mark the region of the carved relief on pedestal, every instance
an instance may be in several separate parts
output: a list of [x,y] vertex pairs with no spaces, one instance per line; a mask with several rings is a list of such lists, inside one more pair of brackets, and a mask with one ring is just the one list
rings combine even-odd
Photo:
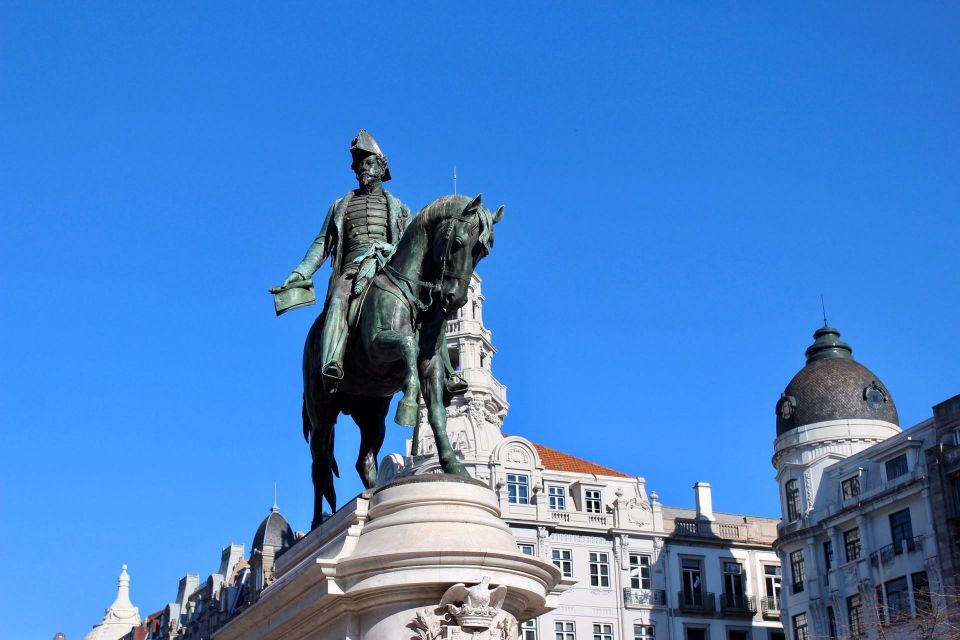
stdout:
[[428,607],[417,612],[413,620],[407,626],[415,632],[420,640],[462,639],[481,640],[517,640],[517,621],[513,616],[501,608],[507,592],[507,587],[502,585],[493,589],[489,588],[490,578],[484,577],[481,583],[468,588],[462,582],[447,589],[438,607]]

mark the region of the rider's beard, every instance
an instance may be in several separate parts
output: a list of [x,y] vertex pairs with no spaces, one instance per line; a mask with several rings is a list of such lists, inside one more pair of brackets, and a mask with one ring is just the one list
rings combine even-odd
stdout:
[[362,173],[358,176],[358,180],[361,186],[366,190],[370,190],[376,187],[379,182],[379,177],[367,172],[360,172]]

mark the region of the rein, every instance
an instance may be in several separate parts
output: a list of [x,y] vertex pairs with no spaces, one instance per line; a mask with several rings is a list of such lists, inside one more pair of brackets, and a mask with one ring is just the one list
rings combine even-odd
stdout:
[[[421,312],[428,311],[433,301],[433,294],[441,290],[440,281],[445,277],[451,277],[461,281],[469,282],[471,276],[464,276],[459,273],[451,271],[445,268],[454,237],[453,230],[455,221],[468,222],[471,220],[457,216],[451,216],[448,220],[445,231],[446,236],[443,257],[437,277],[434,282],[428,282],[403,274],[389,264],[384,265],[382,271],[390,281],[403,295],[406,301]],[[430,301],[426,303],[422,302],[411,290],[410,285],[425,288],[430,292]]]

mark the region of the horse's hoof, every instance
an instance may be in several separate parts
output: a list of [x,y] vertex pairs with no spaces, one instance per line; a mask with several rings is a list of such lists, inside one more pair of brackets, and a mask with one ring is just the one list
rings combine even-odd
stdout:
[[398,425],[403,426],[412,427],[416,426],[417,422],[419,408],[416,402],[402,400],[399,404],[395,417],[395,421]]

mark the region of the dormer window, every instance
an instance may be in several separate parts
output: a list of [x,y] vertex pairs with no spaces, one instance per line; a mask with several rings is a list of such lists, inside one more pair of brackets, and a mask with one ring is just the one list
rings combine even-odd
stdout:
[[885,462],[886,478],[889,481],[908,473],[908,466],[906,454],[901,454]]
[[861,491],[859,475],[845,479],[841,482],[842,496],[842,500],[849,500],[859,496]]
[[515,504],[529,504],[529,477],[524,474],[519,474],[507,473],[508,502]]
[[586,513],[598,514],[602,513],[602,495],[600,489],[584,489],[584,509]]
[[548,485],[548,491],[549,509],[553,511],[561,511],[565,510],[565,506],[566,490],[564,486],[560,485]]

